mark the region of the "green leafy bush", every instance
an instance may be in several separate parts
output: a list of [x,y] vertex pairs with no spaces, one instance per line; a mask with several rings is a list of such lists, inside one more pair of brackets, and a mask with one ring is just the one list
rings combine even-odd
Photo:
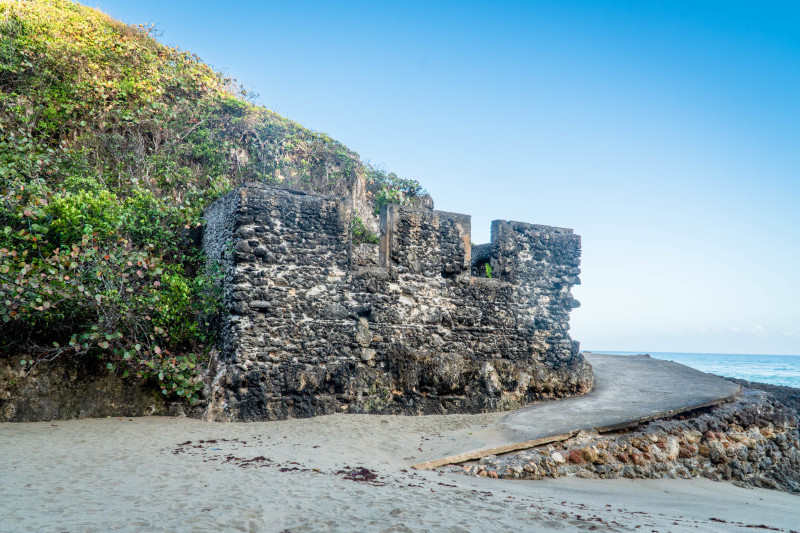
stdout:
[[365,226],[362,219],[358,216],[353,216],[351,223],[351,229],[352,243],[357,244],[367,243],[376,244],[379,242],[379,237]]
[[367,170],[367,187],[373,198],[374,208],[374,214],[379,214],[381,207],[387,204],[416,205],[417,201],[425,192],[416,180],[404,179],[398,177],[395,173],[391,172],[387,173],[369,166]]
[[99,239],[104,240],[115,234],[119,228],[121,220],[119,201],[115,194],[107,190],[94,191],[88,190],[82,190],[78,192],[55,194],[44,209],[48,224],[43,228],[52,246],[68,246],[81,241],[83,235],[93,235]]
[[[197,400],[207,353],[214,346],[221,301],[216,282],[192,236],[202,224],[202,209],[240,183],[252,180],[337,195],[363,176],[377,208],[386,202],[412,203],[421,190],[418,183],[372,169],[340,143],[323,134],[306,129],[248,101],[249,95],[194,55],[161,44],[153,38],[153,27],[124,25],[95,10],[64,0],[0,1],[0,303],[0,357],[18,357],[28,369],[57,356],[100,357],[111,371],[157,381],[166,394]],[[373,240],[362,224],[354,230],[354,238]]]

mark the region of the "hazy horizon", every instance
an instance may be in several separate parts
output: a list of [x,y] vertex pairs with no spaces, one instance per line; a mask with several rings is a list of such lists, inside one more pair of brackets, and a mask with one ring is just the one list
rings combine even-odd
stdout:
[[777,356],[788,357],[800,357],[800,354],[782,354],[760,353],[740,353],[718,352],[688,352],[668,351],[646,350],[622,350],[600,349],[588,349],[581,347],[581,352],[606,353],[644,354],[650,354],[654,353],[661,354],[676,354],[699,355],[732,355],[736,356],[741,355]]
[[622,352],[643,346],[662,352],[800,354],[800,208],[800,4],[729,2],[592,2],[558,1],[489,3],[455,2],[383,4],[370,2],[314,3],[236,2],[223,7],[214,2],[97,0],[84,2],[128,23],[156,23],[162,42],[191,51],[261,95],[258,102],[305,126],[328,133],[374,163],[424,184],[440,209],[473,215],[473,242],[487,242],[491,219],[507,219],[574,228],[583,238],[582,285],[573,291],[583,305],[572,313],[572,335],[584,348],[609,347]]

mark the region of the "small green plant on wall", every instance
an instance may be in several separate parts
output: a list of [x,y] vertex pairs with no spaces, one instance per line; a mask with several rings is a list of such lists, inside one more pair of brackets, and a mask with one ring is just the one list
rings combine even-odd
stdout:
[[486,262],[485,267],[486,277],[491,279],[493,277],[492,274],[492,269],[490,264]]
[[360,217],[354,216],[351,223],[352,242],[356,245],[366,243],[377,244],[379,240],[378,236],[367,228]]

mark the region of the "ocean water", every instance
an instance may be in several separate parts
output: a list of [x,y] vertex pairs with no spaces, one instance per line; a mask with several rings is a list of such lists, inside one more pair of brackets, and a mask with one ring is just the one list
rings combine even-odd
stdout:
[[800,355],[729,354],[692,353],[649,352],[604,351],[591,351],[595,353],[625,355],[632,355],[646,353],[655,358],[673,361],[705,372],[752,381],[800,388]]

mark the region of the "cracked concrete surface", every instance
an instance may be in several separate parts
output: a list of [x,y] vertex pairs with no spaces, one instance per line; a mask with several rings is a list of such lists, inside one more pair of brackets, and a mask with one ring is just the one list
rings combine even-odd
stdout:
[[581,430],[609,431],[635,426],[641,423],[695,409],[719,404],[731,399],[742,389],[739,385],[676,363],[643,356],[627,356],[584,353],[593,368],[595,379],[594,389],[586,395],[539,403],[511,412],[498,414],[496,423],[461,429],[449,435],[425,454],[424,460],[414,465],[417,469],[431,468],[532,447],[569,438]]

